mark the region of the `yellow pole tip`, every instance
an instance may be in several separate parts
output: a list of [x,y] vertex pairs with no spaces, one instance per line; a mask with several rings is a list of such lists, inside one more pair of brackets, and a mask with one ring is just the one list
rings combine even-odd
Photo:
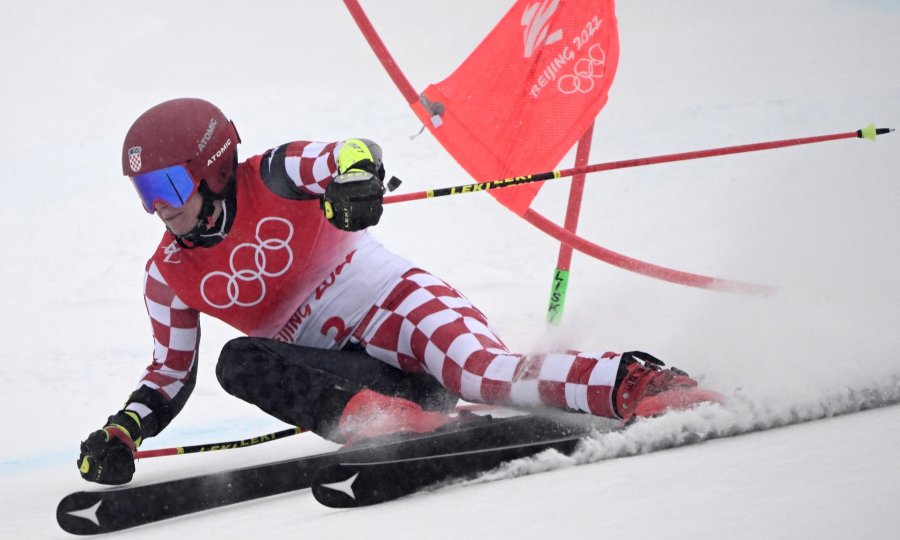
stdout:
[[875,141],[877,136],[875,124],[873,123],[865,127],[860,130],[861,135],[862,137],[871,141]]

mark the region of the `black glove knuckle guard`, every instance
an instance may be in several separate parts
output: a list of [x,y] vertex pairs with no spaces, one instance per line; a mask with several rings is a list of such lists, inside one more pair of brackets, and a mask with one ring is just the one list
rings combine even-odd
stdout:
[[135,471],[134,457],[131,451],[123,442],[116,438],[107,436],[107,432],[101,429],[90,434],[86,440],[81,443],[81,452],[77,464],[81,475],[85,480],[101,484],[116,485],[127,483],[132,479]]
[[380,180],[375,176],[364,180],[334,181],[327,186],[323,200],[323,207],[326,203],[331,206],[332,215],[329,219],[338,228],[349,231],[357,231],[377,224],[383,212],[383,200],[384,188]]

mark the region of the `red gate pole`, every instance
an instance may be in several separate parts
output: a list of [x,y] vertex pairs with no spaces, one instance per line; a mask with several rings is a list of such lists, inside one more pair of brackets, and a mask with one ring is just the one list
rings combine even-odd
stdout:
[[[563,314],[567,292],[573,248],[565,243],[561,243],[559,253],[558,260],[551,284],[550,298],[547,313],[547,324],[559,324]],[[586,174],[582,172],[575,175],[572,179],[564,224],[564,228],[574,234],[577,232],[577,226],[580,213]],[[575,168],[583,168],[588,164],[594,126],[593,123],[579,140],[576,152]]]

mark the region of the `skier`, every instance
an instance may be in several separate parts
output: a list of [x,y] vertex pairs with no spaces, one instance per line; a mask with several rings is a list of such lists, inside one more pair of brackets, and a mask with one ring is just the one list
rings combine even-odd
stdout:
[[135,470],[133,453],[143,441],[164,429],[183,407],[195,384],[200,336],[199,313],[216,317],[248,335],[225,344],[215,369],[222,388],[279,419],[341,443],[400,431],[427,432],[451,422],[447,413],[459,400],[525,407],[547,406],[612,418],[628,418],[717,398],[680,370],[661,368],[662,363],[646,353],[604,353],[564,352],[530,356],[511,353],[491,329],[484,315],[453,287],[381,246],[367,230],[381,218],[385,170],[379,145],[361,138],[329,143],[293,141],[239,163],[236,148],[240,140],[234,125],[214,104],[185,97],[154,105],[136,120],[125,137],[121,162],[148,213],[155,213],[167,229],[145,270],[144,296],[155,343],[153,359],[123,407],[83,441],[77,465],[84,479],[109,485],[130,482]]

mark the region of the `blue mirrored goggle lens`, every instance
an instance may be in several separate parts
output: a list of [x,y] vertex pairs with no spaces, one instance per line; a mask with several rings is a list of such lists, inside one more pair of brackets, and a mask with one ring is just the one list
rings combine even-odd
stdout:
[[190,174],[184,165],[177,165],[134,176],[130,178],[141,199],[145,210],[149,213],[154,213],[154,206],[157,201],[162,201],[171,206],[177,208],[183,205],[194,191],[195,184]]

